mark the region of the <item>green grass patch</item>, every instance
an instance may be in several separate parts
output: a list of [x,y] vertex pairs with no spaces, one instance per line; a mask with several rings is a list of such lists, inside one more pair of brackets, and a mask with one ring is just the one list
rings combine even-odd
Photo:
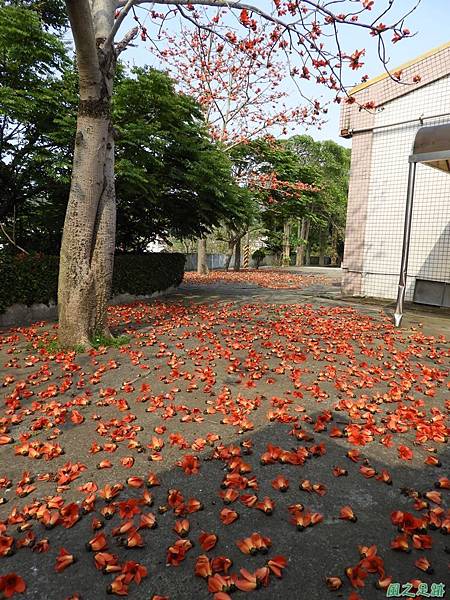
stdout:
[[[72,351],[78,354],[83,354],[86,350],[85,346],[79,344],[72,347],[64,347],[60,345],[58,339],[54,339],[49,341],[40,340],[37,345],[37,348],[42,349],[44,349],[47,353],[52,355],[61,352],[65,352]],[[35,350],[36,348],[32,343],[28,343],[25,348],[29,351]]]
[[102,346],[105,347],[113,347],[118,348],[125,345],[129,344],[132,339],[128,336],[123,335],[116,337],[109,337],[100,335],[94,337],[91,341],[93,348],[97,349]]

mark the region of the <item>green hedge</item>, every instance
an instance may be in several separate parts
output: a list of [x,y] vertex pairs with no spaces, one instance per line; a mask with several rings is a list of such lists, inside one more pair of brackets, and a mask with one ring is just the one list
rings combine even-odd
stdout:
[[[19,303],[30,305],[37,303],[43,303],[56,302],[59,261],[59,257],[38,255],[26,255],[14,256],[0,253],[0,313],[12,304]],[[119,255],[115,257],[115,263],[113,281],[113,295],[124,293],[135,295],[147,295],[178,285],[183,281],[185,257],[182,253],[155,253],[142,255]]]
[[135,255],[119,255],[115,257],[115,264],[113,280],[113,295],[123,293],[127,293],[135,295],[147,295],[155,292],[162,291],[172,286],[177,286],[181,284],[184,275],[185,255],[180,253],[153,253],[155,254]]

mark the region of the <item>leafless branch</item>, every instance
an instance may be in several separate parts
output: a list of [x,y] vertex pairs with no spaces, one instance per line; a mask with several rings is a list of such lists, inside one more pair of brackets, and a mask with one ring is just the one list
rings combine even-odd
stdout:
[[1,231],[5,237],[12,245],[25,254],[29,255],[29,252],[28,252],[20,246],[10,237],[2,223],[0,223],[0,227]]
[[117,43],[115,47],[117,56],[126,49],[137,36],[139,32],[139,27],[135,27],[129,31],[120,42]]

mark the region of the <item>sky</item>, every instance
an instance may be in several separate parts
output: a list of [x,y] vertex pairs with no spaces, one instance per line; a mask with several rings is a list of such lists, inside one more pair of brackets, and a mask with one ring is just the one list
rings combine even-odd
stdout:
[[[390,59],[388,65],[391,70],[425,52],[446,42],[450,41],[450,0],[422,0],[419,6],[409,17],[405,25],[415,35],[396,44],[389,44],[389,53]],[[373,78],[384,71],[376,53],[375,41],[366,32],[352,26],[348,26],[342,30],[342,45],[347,51],[365,48],[364,68],[357,72],[358,78],[365,74]],[[306,133],[319,140],[331,139],[346,146],[351,145],[351,140],[345,140],[339,137],[339,105],[330,102],[328,112],[326,116],[327,121],[320,130],[316,126],[307,130],[300,128],[294,133]],[[135,48],[130,48],[122,58],[128,63],[134,65],[155,65],[155,59],[144,43],[140,41]],[[307,93],[315,96],[319,94],[323,95],[323,101],[330,101],[332,96],[328,95],[324,86],[313,85],[307,81]],[[288,84],[286,89],[289,94],[289,101],[291,105],[302,104],[297,90],[293,84]],[[413,6],[414,0],[396,0],[398,10],[404,11],[408,7]],[[359,79],[354,80],[348,79],[346,83],[359,83]],[[381,5],[388,0],[375,0]],[[349,75],[356,77],[350,71]]]

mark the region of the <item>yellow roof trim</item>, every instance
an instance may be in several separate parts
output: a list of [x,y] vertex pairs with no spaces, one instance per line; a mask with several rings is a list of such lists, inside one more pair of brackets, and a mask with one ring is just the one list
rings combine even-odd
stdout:
[[[401,71],[436,54],[445,49],[450,48],[450,41],[426,52],[390,71],[390,74],[400,70]],[[388,73],[384,71],[384,73],[354,87],[350,90],[349,94],[352,95],[378,82],[388,78]]]

